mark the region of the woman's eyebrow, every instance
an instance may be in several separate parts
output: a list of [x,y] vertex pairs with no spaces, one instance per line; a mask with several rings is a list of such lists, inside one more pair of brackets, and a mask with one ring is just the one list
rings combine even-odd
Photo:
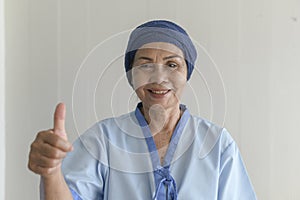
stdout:
[[171,56],[164,57],[163,60],[166,60],[174,58],[181,58],[182,60],[182,57],[178,55],[169,55]]
[[[171,56],[164,57],[163,60],[166,60],[174,58],[178,58],[182,59],[182,56],[176,55],[169,55]],[[140,56],[142,57],[138,57],[138,60],[144,60],[153,61],[153,59],[145,56]]]
[[137,60],[145,60],[152,61],[153,59],[148,57],[142,56],[137,58],[139,59]]

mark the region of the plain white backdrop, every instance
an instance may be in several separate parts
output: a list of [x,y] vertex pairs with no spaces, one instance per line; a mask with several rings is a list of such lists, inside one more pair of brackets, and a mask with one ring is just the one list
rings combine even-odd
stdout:
[[[170,19],[184,26],[194,40],[201,44],[214,61],[209,60],[204,50],[200,50],[199,62],[197,66],[198,73],[194,73],[184,100],[192,111],[225,126],[230,132],[238,144],[258,198],[264,200],[300,200],[299,181],[300,151],[298,126],[300,122],[300,83],[299,79],[300,69],[300,0],[230,0],[224,1],[184,0],[134,0],[126,1],[46,0],[42,1],[32,0],[2,0],[5,4],[5,30],[1,25],[0,40],[5,32],[5,67],[0,66],[0,99],[1,117],[4,113],[2,109],[5,104],[5,137],[1,135],[0,156],[1,161],[0,198],[12,200],[25,199],[38,199],[38,188],[39,178],[27,169],[28,154],[30,146],[38,130],[52,128],[52,115],[56,104],[61,101],[65,102],[67,107],[67,122],[66,126],[69,136],[72,141],[85,129],[97,120],[124,112],[133,108],[136,99],[124,76],[123,59],[121,51],[125,49],[126,37],[112,37],[130,29],[150,19]],[[92,63],[96,65],[80,68],[84,60],[94,47],[102,42]],[[193,100],[193,89],[197,96],[197,101]],[[5,171],[5,198],[3,192]],[[4,132],[4,126],[1,125],[0,133]],[[209,90],[205,85],[206,80]],[[221,86],[222,81],[225,91]]]
[[6,199],[4,198],[5,190],[5,120],[4,122],[5,114],[4,110],[5,108],[5,66],[4,68],[5,62],[5,57],[4,50],[5,46],[4,27],[4,1],[0,0],[0,199]]

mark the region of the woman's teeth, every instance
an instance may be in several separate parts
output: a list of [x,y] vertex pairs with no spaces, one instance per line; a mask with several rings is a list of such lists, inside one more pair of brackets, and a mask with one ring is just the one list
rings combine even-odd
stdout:
[[151,90],[152,93],[157,94],[165,94],[169,91],[168,90],[164,91],[161,91]]

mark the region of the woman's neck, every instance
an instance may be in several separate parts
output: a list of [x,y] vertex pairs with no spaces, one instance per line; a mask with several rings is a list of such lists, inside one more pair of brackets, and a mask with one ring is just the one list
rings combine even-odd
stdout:
[[144,106],[143,106],[141,110],[146,120],[153,135],[157,134],[158,133],[172,134],[181,116],[181,111],[178,103],[177,105],[166,109],[160,105],[159,104],[155,104],[150,107]]

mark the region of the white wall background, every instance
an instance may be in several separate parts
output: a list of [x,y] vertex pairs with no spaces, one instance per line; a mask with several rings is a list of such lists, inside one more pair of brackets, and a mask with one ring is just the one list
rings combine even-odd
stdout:
[[5,195],[5,123],[4,119],[5,115],[4,111],[5,107],[4,97],[5,95],[5,75],[4,77],[5,71],[4,65],[5,63],[5,57],[4,50],[5,46],[4,44],[5,40],[4,33],[4,1],[0,0],[0,199],[4,199]]
[[[22,199],[38,199],[38,177],[27,170],[28,149],[38,130],[52,128],[52,113],[57,102],[64,101],[67,105],[67,129],[72,141],[77,135],[73,114],[79,118],[83,116],[79,129],[83,129],[95,121],[91,103],[93,92],[87,89],[97,87],[96,108],[99,119],[111,115],[110,98],[112,93],[110,84],[96,83],[96,78],[106,66],[99,63],[98,70],[95,74],[87,73],[83,85],[74,88],[79,94],[74,100],[75,106],[72,110],[72,92],[77,71],[83,60],[94,46],[113,35],[132,28],[148,19],[165,18],[173,20],[183,25],[194,39],[203,45],[217,64],[225,85],[227,99],[225,125],[237,141],[259,199],[266,200],[300,200],[299,182],[300,174],[299,142],[300,136],[297,126],[300,122],[300,81],[298,77],[300,72],[300,0],[228,0],[224,1],[184,0],[134,0],[126,1],[46,0],[42,1],[34,0],[5,0],[5,13],[6,55],[5,78],[6,162],[5,199],[13,200]],[[123,72],[122,59],[117,59],[114,66],[109,68],[113,73],[105,73],[102,80],[114,81],[114,78],[120,78]],[[211,118],[209,111],[205,106],[206,98],[199,101],[204,117]],[[191,81],[194,90],[202,87],[201,79],[195,75]],[[127,108],[123,99],[114,97],[115,104]],[[114,49],[102,45],[100,51],[114,53]],[[208,69],[205,79],[212,82],[216,73],[210,74]],[[125,84],[118,84],[125,94],[131,89]],[[126,47],[113,45],[116,51]],[[224,101],[216,101],[216,108]],[[199,66],[199,70],[207,70],[204,66]],[[198,94],[202,94],[200,88]]]

